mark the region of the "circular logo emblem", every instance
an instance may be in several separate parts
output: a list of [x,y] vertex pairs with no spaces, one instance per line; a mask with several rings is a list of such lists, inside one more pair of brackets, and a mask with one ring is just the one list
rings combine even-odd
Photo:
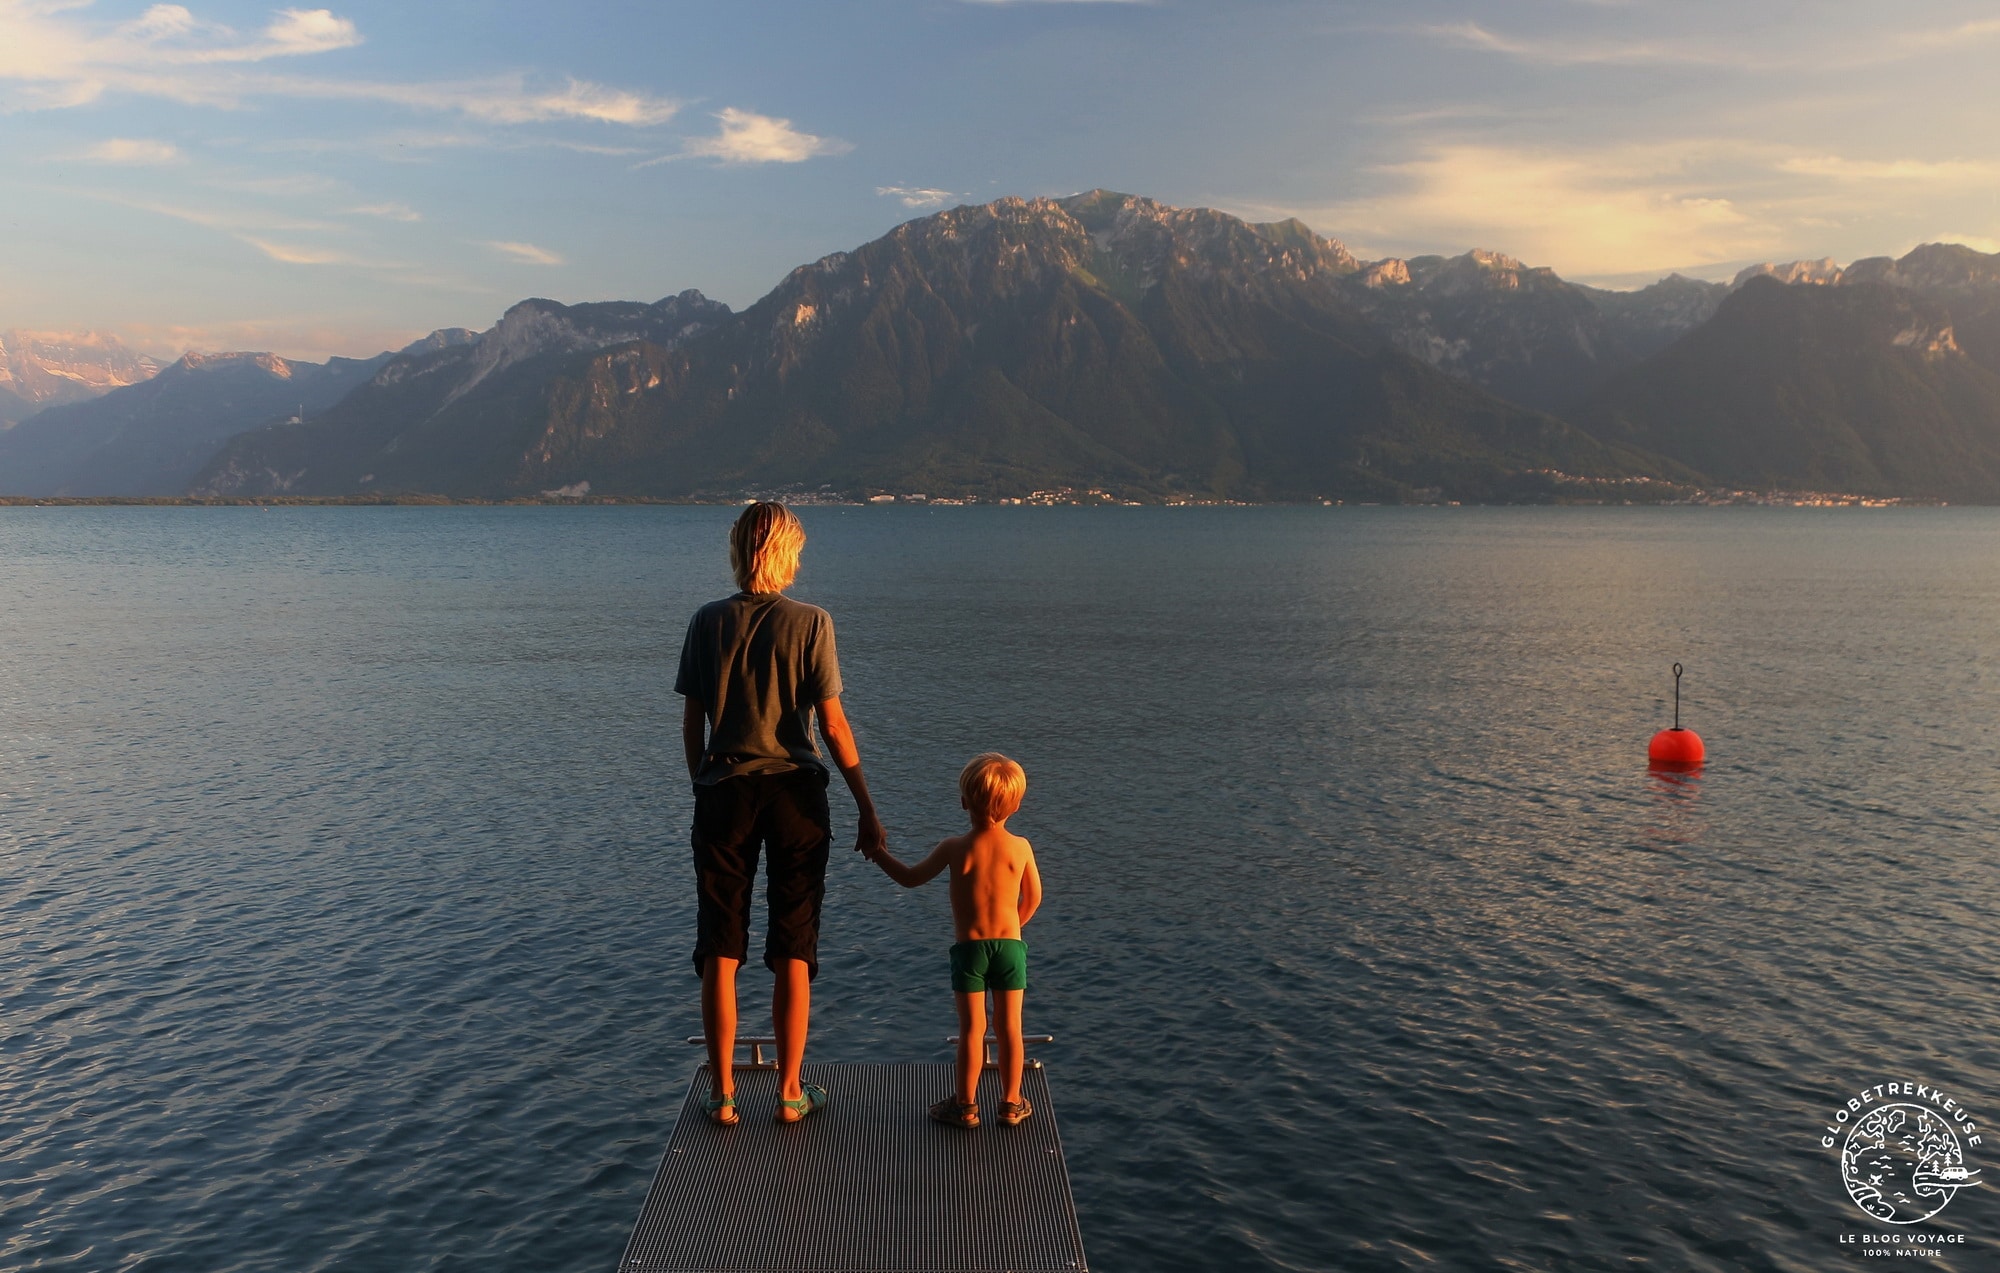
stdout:
[[1916,1104],[1898,1103],[1874,1107],[1858,1119],[1847,1135],[1841,1156],[1843,1180],[1850,1197],[1866,1214],[1883,1223],[1904,1225],[1920,1223],[1939,1213],[1960,1189],[1976,1182],[1965,1161],[1960,1142],[1949,1121],[1932,1110]]

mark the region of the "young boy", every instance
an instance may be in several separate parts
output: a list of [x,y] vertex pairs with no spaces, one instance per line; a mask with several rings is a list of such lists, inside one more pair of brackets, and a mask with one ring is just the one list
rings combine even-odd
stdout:
[[1019,808],[1027,785],[1019,764],[994,752],[973,757],[959,776],[959,791],[972,826],[968,833],[942,841],[920,864],[905,866],[884,847],[872,859],[895,881],[909,889],[929,881],[947,867],[956,941],[949,955],[960,1031],[957,1053],[957,1091],[929,1107],[932,1119],[967,1129],[978,1128],[977,1083],[983,1067],[987,992],[993,996],[997,1053],[1004,1089],[998,1117],[1004,1126],[1017,1126],[1034,1112],[1021,1093],[1023,1061],[1022,1003],[1026,982],[1026,948],[1020,933],[1041,902],[1041,884],[1030,842],[1007,831],[1005,820]]

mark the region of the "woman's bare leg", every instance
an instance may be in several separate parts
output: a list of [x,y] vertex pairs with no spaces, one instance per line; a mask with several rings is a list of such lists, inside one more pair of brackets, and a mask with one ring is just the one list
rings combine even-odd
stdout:
[[[807,963],[797,958],[782,961],[775,976],[773,998],[773,1019],[780,1071],[779,1099],[796,1101],[802,1097],[801,1072],[809,1025],[811,979]],[[796,1121],[795,1117],[783,1121]]]
[[716,1097],[734,1096],[733,1053],[738,1021],[736,990],[736,976],[740,961],[714,955],[704,965],[702,980],[702,1017],[711,1074],[712,1095]]

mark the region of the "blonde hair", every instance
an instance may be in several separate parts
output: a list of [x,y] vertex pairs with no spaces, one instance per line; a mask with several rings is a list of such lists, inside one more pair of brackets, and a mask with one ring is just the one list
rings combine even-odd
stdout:
[[792,584],[798,571],[800,554],[806,540],[805,532],[796,515],[782,503],[756,503],[746,507],[733,526],[730,535],[730,563],[738,588],[747,593],[781,593]]
[[970,811],[992,821],[1004,820],[1018,810],[1025,793],[1027,782],[1024,771],[1018,763],[1001,754],[989,752],[975,756],[963,769],[959,778],[959,789],[964,806]]

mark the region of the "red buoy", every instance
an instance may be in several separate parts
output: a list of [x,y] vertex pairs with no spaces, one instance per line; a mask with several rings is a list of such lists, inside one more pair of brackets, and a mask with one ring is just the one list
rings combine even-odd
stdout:
[[1657,732],[1650,741],[1648,751],[1649,761],[1661,764],[1690,765],[1703,763],[1705,756],[1704,743],[1694,731],[1678,727]]
[[1655,764],[1673,766],[1693,766],[1701,764],[1705,759],[1705,747],[1700,737],[1694,731],[1682,728],[1679,723],[1679,684],[1683,671],[1682,665],[1676,662],[1672,668],[1675,679],[1675,722],[1672,728],[1659,731],[1651,738],[1648,750],[1649,761]]

